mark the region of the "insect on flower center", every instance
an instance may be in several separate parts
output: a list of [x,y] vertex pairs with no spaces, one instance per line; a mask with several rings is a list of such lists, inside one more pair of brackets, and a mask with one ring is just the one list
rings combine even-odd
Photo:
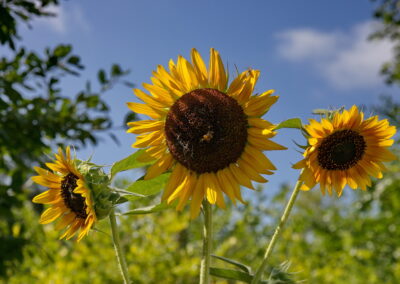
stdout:
[[241,107],[236,100],[221,92],[214,89],[205,88],[192,91],[184,95],[176,101],[170,110],[166,118],[165,129],[167,144],[170,152],[176,160],[189,169],[198,173],[215,172],[226,167],[230,164],[236,162],[243,152],[247,139],[247,119]]
[[317,156],[319,164],[321,167],[327,170],[346,170],[352,167],[360,160],[361,160],[365,152],[366,144],[364,138],[356,132],[352,130],[342,130],[334,133],[326,137],[318,148],[318,156]]
[[86,210],[85,198],[83,197],[79,194],[73,192],[74,190],[77,186],[77,181],[79,178],[75,175],[72,173],[68,173],[63,179],[61,183],[62,197],[66,206],[74,212],[78,218],[86,219],[87,215]]

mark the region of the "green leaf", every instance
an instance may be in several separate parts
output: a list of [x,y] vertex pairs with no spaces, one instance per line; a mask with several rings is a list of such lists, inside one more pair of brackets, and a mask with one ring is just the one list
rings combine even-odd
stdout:
[[229,269],[220,268],[210,267],[210,275],[211,275],[222,278],[232,280],[237,280],[242,281],[246,283],[251,283],[253,276],[247,273],[241,271]]
[[60,45],[56,47],[54,51],[54,55],[57,57],[64,57],[70,53],[72,49],[73,48],[69,45]]
[[284,128],[293,128],[302,129],[302,123],[300,118],[292,118],[287,120],[286,120],[282,122],[275,127],[275,131],[276,130]]
[[166,209],[170,208],[174,206],[174,204],[169,204],[169,205],[165,202],[158,204],[140,208],[138,208],[122,213],[122,215],[136,215],[149,214],[162,211]]
[[212,257],[216,258],[223,261],[233,265],[237,267],[245,272],[250,274],[251,273],[251,269],[250,267],[236,261],[231,259],[215,255],[212,255]]
[[111,71],[111,75],[114,76],[118,76],[122,74],[123,73],[119,65],[115,64],[113,65],[112,66]]
[[100,70],[98,73],[98,79],[101,84],[106,84],[107,82],[106,78],[106,74],[104,70]]
[[155,178],[148,180],[138,180],[126,188],[125,191],[136,195],[124,195],[125,198],[129,200],[135,200],[141,197],[154,195],[158,193],[165,188],[165,186],[170,175],[170,173],[165,173]]
[[117,173],[131,169],[143,167],[152,163],[154,162],[140,162],[136,159],[144,152],[144,150],[140,150],[138,151],[137,151],[131,155],[113,164],[112,168],[111,169],[111,178],[113,178]]

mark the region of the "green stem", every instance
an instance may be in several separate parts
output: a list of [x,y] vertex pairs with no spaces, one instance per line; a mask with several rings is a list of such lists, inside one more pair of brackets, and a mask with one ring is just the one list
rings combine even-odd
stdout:
[[204,200],[203,203],[204,216],[203,239],[203,249],[201,262],[200,275],[200,284],[209,284],[209,271],[211,259],[212,232],[212,209],[210,203],[206,200]]
[[270,242],[266,250],[263,260],[261,264],[257,270],[255,275],[251,283],[251,284],[255,284],[260,283],[261,277],[267,265],[267,262],[270,256],[284,226],[290,214],[292,208],[294,204],[301,187],[302,183],[302,181],[298,180],[293,191],[291,196],[287,204],[283,214],[277,226]]
[[118,230],[115,213],[113,209],[108,217],[110,217],[110,221],[111,227],[114,246],[120,270],[124,280],[124,284],[129,284],[130,282],[127,265],[126,262],[122,249],[121,250],[119,235]]

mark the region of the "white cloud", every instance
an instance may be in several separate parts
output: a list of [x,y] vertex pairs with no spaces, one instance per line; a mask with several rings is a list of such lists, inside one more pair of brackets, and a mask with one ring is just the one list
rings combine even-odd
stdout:
[[90,27],[84,16],[82,9],[78,5],[73,5],[67,6],[62,4],[58,6],[50,6],[45,10],[52,13],[56,15],[53,17],[41,17],[36,20],[37,25],[53,31],[54,32],[60,34],[65,34],[72,30],[77,31],[75,30],[86,32],[90,31]]
[[376,22],[370,21],[355,26],[348,32],[324,32],[313,29],[294,29],[286,31],[277,36],[281,40],[278,49],[279,54],[284,58],[290,61],[308,61],[306,65],[311,66],[333,85],[338,88],[346,89],[361,88],[367,88],[378,85],[383,81],[378,74],[383,63],[391,59],[393,55],[393,44],[389,41],[372,41],[368,40],[369,35],[379,26]]
[[317,31],[312,29],[303,28],[299,29],[286,31],[278,36],[283,43],[279,49],[280,54],[285,58],[295,61],[312,58],[315,56],[320,56],[324,57],[328,54],[332,53],[336,45],[337,37],[335,34],[328,34]]

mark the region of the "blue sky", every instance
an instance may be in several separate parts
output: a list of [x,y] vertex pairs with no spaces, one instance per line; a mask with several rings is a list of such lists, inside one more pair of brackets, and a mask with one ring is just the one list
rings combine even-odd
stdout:
[[[169,58],[176,59],[179,54],[188,57],[191,47],[196,47],[207,61],[210,47],[216,48],[233,73],[235,64],[240,71],[250,67],[262,71],[256,91],[261,92],[272,88],[281,97],[264,118],[274,123],[293,117],[310,118],[312,109],[358,105],[363,104],[369,106],[378,102],[379,94],[396,91],[382,85],[383,80],[379,75],[379,66],[391,57],[391,44],[387,42],[374,43],[365,40],[378,24],[372,21],[373,3],[367,0],[307,1],[224,1],[155,0],[151,1],[61,1],[61,8],[51,9],[58,14],[57,18],[35,21],[32,30],[24,29],[22,33],[24,44],[38,50],[60,43],[71,43],[74,47],[74,51],[81,56],[86,67],[80,79],[68,79],[63,87],[68,93],[73,94],[82,88],[86,79],[96,80],[96,71],[100,68],[106,68],[115,62],[132,71],[128,79],[140,87],[143,82],[149,83],[151,74],[158,64],[167,65]],[[278,167],[277,173],[270,178],[265,190],[275,190],[282,182],[295,180],[298,173],[289,167],[301,158],[292,141],[305,142],[294,130],[282,130],[274,140],[288,147],[288,151],[266,153]],[[94,161],[101,164],[109,164],[126,156],[134,151],[130,146],[134,141],[134,136],[121,130],[114,130],[122,143],[119,147],[107,137],[96,147],[89,147],[78,152],[81,159],[94,153]],[[131,90],[123,86],[119,86],[106,94],[105,99],[111,106],[114,125],[119,127],[127,111],[126,102],[135,100]]]

